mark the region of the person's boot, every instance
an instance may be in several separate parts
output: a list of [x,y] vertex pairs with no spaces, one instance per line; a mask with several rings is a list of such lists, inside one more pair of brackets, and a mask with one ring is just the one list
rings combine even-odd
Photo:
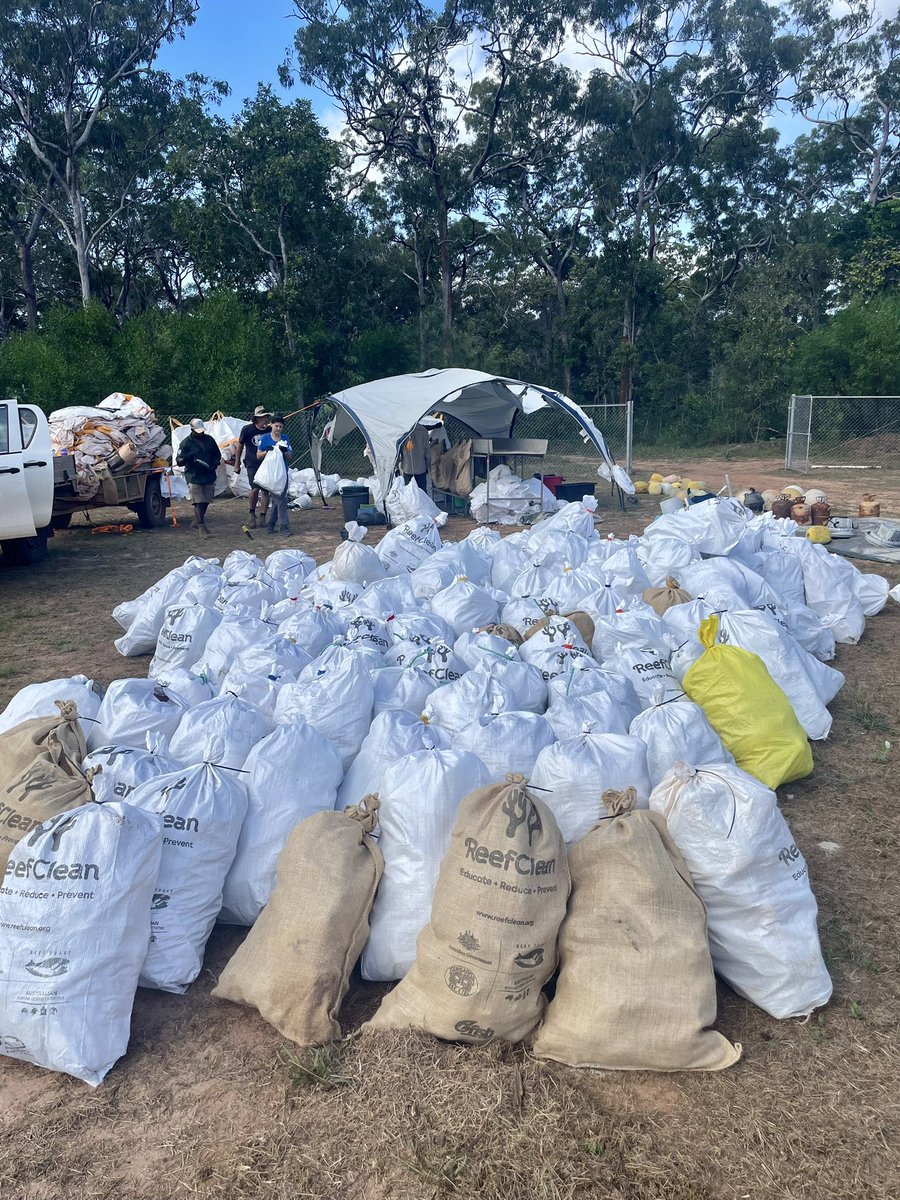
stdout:
[[253,529],[257,528],[257,521],[256,512],[252,508],[249,512],[248,525],[249,528]]
[[205,523],[203,523],[198,526],[198,534],[203,538],[209,538],[211,535]]

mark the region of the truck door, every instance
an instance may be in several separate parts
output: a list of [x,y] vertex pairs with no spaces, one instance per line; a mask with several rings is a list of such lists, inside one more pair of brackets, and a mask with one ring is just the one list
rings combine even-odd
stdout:
[[37,531],[33,520],[24,464],[17,403],[0,401],[0,536],[1,540],[34,537]]
[[38,530],[50,524],[53,505],[54,477],[52,451],[48,421],[43,412],[35,406],[19,404],[18,409],[23,455],[23,466],[26,486],[29,496],[32,518]]

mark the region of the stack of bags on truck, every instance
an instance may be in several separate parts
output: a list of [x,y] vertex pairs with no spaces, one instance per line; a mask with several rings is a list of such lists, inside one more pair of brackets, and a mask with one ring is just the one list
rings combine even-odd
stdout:
[[[238,550],[224,560],[193,558],[112,614],[124,630],[116,645],[126,656],[151,655],[147,678],[117,680],[89,716],[85,759],[96,799],[161,825],[160,861],[148,895],[142,960],[115,995],[137,984],[181,993],[196,977],[215,920],[253,927],[218,983],[217,996],[253,1005],[289,1038],[312,1045],[338,1035],[337,1013],[357,959],[364,979],[399,982],[372,1019],[372,1028],[413,1026],[466,1042],[535,1037],[534,1053],[578,1066],[710,1070],[735,1062],[740,1050],[715,1031],[715,974],[776,1018],[806,1015],[830,997],[806,863],[779,808],[774,789],[813,770],[810,742],[829,734],[829,704],[844,680],[831,665],[836,643],[853,644],[887,599],[887,582],[794,535],[793,523],[752,514],[726,499],[655,520],[641,538],[601,537],[591,504],[567,504],[532,528],[504,537],[481,527],[457,544],[443,544],[435,517],[410,517],[371,548],[356,530],[320,565],[297,549],[277,550],[264,561]],[[95,1081],[109,1065],[75,1063],[60,1013],[22,1008],[10,987],[0,999],[11,1034],[3,1051]],[[65,905],[0,894],[0,982],[9,979],[19,928],[68,920]],[[21,693],[10,705],[15,720],[83,689],[86,681],[58,680]],[[555,995],[545,998],[559,961]]]
[[104,470],[119,471],[157,461],[161,469],[171,460],[172,452],[163,429],[157,422],[153,410],[139,397],[118,392],[112,394],[95,407],[74,406],[57,410],[50,414],[49,423],[53,453],[71,455],[75,460],[76,478],[75,489],[78,495],[87,499],[97,495]]

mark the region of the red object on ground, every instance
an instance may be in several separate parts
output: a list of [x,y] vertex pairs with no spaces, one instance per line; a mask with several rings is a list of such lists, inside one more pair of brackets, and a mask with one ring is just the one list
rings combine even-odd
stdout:
[[554,496],[556,495],[556,489],[559,484],[565,481],[565,477],[556,475],[545,475],[543,478],[543,483]]

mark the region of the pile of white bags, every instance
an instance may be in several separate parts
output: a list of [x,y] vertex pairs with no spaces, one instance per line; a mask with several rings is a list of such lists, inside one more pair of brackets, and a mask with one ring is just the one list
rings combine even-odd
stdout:
[[[843,675],[828,665],[838,643],[852,644],[888,597],[887,583],[795,535],[794,523],[753,516],[733,502],[716,500],[656,519],[641,537],[623,541],[599,536],[593,502],[553,505],[553,514],[506,538],[481,527],[459,543],[442,544],[437,521],[417,489],[399,486],[391,494],[402,521],[373,549],[353,530],[330,562],[319,564],[299,550],[278,550],[263,562],[243,549],[218,562],[194,557],[113,613],[125,633],[115,644],[124,655],[151,655],[147,679],[116,680],[104,695],[85,675],[28,686],[0,714],[0,732],[34,716],[53,716],[57,699],[74,699],[84,720],[96,800],[36,836],[50,855],[70,816],[92,837],[77,845],[83,878],[123,847],[108,883],[84,889],[84,904],[42,908],[37,890],[20,888],[33,847],[20,844],[10,860],[14,882],[0,899],[0,977],[3,1051],[98,1082],[127,1043],[127,1017],[140,970],[147,985],[182,992],[197,975],[214,919],[250,926],[270,899],[279,854],[296,824],[315,813],[357,804],[377,792],[383,871],[361,967],[368,980],[399,980],[410,967],[461,800],[511,773],[527,776],[571,846],[605,816],[604,792],[635,790],[638,807],[661,811],[707,905],[712,956],[721,977],[776,1017],[803,1015],[827,1000],[831,986],[821,958],[806,865],[768,788],[739,769],[704,712],[683,693],[680,680],[700,655],[699,625],[716,611],[719,640],[759,656],[810,738],[826,737]],[[5,962],[43,952],[49,979],[59,959],[81,991],[42,1025],[4,998]],[[691,599],[657,614],[642,596],[671,577]],[[85,969],[70,970],[58,948],[85,944]],[[512,504],[515,484],[501,468],[495,478],[498,499]],[[51,932],[34,944],[14,930],[39,923]],[[519,501],[535,504],[534,480]]]

